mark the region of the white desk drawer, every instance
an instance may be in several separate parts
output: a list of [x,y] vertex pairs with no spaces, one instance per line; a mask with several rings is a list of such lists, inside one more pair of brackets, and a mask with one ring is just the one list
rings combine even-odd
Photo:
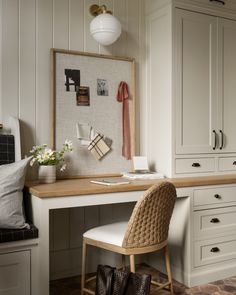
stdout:
[[223,187],[204,189],[198,189],[194,191],[194,197],[193,201],[195,209],[197,206],[211,205],[214,207],[214,203],[216,205],[222,204],[222,206],[226,206],[230,205],[231,202],[236,202],[236,188],[235,186],[233,187]]
[[30,250],[20,251],[9,253],[4,254],[0,254],[0,294],[3,295],[20,295],[18,294],[30,295]]
[[215,171],[215,159],[213,158],[193,158],[189,159],[176,159],[176,173],[196,173],[211,172]]
[[214,237],[227,234],[227,233],[231,233],[236,232],[236,205],[235,207],[221,208],[217,209],[203,210],[194,212],[194,235],[195,239],[207,237]]
[[231,236],[233,237],[228,237],[223,239],[221,238],[205,241],[195,242],[194,261],[194,266],[196,267],[215,263],[233,259],[236,259],[236,236]]
[[219,171],[236,171],[236,157],[225,157],[223,158],[219,158]]

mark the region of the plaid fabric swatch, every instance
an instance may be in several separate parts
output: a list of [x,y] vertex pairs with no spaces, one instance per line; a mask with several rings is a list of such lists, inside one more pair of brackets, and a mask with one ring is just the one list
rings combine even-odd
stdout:
[[95,159],[100,160],[106,154],[110,151],[110,147],[108,146],[104,140],[102,135],[100,134],[96,134],[94,138],[91,141],[88,147],[88,149],[92,154],[95,158]]
[[7,164],[9,164],[15,162],[15,151],[14,140],[14,136],[12,135],[0,134],[0,165]]

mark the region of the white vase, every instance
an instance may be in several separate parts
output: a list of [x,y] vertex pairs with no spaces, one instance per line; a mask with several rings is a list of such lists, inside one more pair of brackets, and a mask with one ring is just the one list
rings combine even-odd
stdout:
[[40,184],[41,183],[52,183],[56,182],[56,165],[40,165],[39,167],[39,171],[38,176]]

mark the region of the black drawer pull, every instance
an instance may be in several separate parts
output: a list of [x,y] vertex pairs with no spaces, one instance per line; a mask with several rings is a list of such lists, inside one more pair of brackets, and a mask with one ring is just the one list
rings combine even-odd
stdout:
[[215,150],[217,145],[217,134],[215,130],[213,130],[214,138],[214,143],[213,150]]
[[233,165],[236,165],[236,161],[235,162],[234,160]]
[[217,218],[213,218],[209,221],[212,223],[219,223],[221,221]]
[[210,0],[210,2],[217,2],[223,4],[221,5],[225,5],[225,1],[221,0]]
[[217,199],[221,199],[221,196],[219,194],[215,194],[214,197]]
[[213,247],[210,251],[214,253],[219,252],[221,250],[217,247]]
[[201,166],[200,163],[194,163],[193,162],[192,167],[200,167]]
[[224,135],[222,130],[219,130],[221,137],[221,141],[220,150],[222,150],[224,146]]

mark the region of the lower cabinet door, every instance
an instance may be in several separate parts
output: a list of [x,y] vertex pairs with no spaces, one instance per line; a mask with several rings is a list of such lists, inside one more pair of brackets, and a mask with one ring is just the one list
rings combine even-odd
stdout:
[[4,254],[0,254],[0,295],[30,295],[30,250],[14,252]]
[[195,267],[212,264],[215,263],[235,259],[236,262],[236,238],[235,236],[231,236],[229,237],[220,238],[208,240],[196,242],[194,244],[194,265]]

